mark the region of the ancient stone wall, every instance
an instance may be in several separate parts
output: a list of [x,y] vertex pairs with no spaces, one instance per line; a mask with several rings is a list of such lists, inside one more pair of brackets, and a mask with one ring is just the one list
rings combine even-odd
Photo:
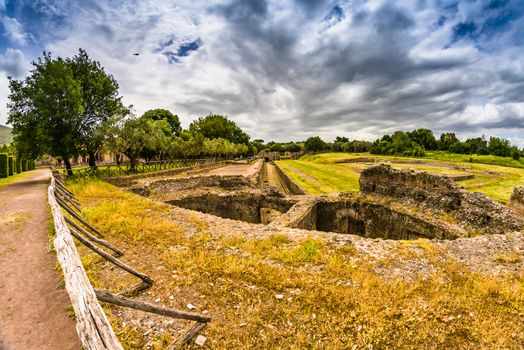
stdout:
[[510,206],[514,207],[522,212],[524,212],[524,187],[520,186],[518,186],[514,188],[514,189],[510,199]]
[[284,184],[291,194],[296,195],[304,195],[306,192],[298,185],[287,176],[280,168],[277,164],[273,162],[273,163],[278,174],[283,184]]
[[507,207],[490,199],[482,193],[471,193],[459,187],[451,180],[443,176],[421,172],[393,169],[388,165],[379,165],[364,170],[361,174],[360,181],[360,187],[361,193],[391,197],[416,205],[424,210],[444,212],[454,216],[459,221],[470,229],[482,233],[502,233],[510,231],[520,231],[524,226],[524,218],[517,215]]

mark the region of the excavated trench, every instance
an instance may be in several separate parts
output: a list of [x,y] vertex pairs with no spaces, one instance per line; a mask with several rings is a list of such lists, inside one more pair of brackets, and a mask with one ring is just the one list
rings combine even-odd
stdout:
[[229,219],[245,221],[251,223],[256,223],[267,224],[289,210],[297,201],[285,198],[271,197],[255,193],[247,193],[225,194],[210,193],[202,195],[190,196],[180,199],[170,200],[166,202],[173,205]]
[[393,209],[385,205],[381,204],[347,200],[338,201],[334,200],[320,200],[304,208],[297,219],[290,226],[303,229],[357,235],[372,238],[376,238],[400,240],[408,240],[421,238],[436,239],[454,239],[460,236],[457,231],[430,218],[423,218]]

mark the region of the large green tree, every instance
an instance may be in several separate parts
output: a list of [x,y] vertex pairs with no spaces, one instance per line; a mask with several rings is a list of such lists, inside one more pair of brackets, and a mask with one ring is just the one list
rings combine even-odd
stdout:
[[221,115],[213,115],[211,114],[205,117],[202,117],[190,124],[189,130],[193,132],[197,132],[201,134],[206,138],[211,139],[222,138],[237,144],[248,144],[250,137],[241,128],[236,125],[236,123]]
[[122,98],[119,94],[118,89],[118,84],[112,75],[106,73],[103,67],[97,61],[90,59],[86,51],[81,49],[72,59],[67,59],[67,63],[72,69],[74,79],[79,82],[81,88],[83,112],[81,118],[81,123],[79,131],[82,145],[89,158],[89,166],[96,167],[95,161],[97,153],[101,150],[104,142],[105,130],[109,124],[113,122],[120,117],[129,113],[129,111],[122,103]]
[[118,115],[126,114],[128,110],[124,107],[118,94],[118,86],[114,78],[106,73],[98,62],[91,60],[83,49],[71,59],[53,58],[49,53],[44,52],[43,56],[33,63],[33,71],[23,80],[9,79],[10,92],[8,105],[9,111],[8,123],[12,124],[15,143],[19,156],[32,158],[44,154],[62,158],[70,175],[71,171],[70,158],[83,154],[89,154],[90,164],[94,165],[95,155],[100,150],[104,138],[100,128]]
[[23,155],[30,152],[34,155],[40,155],[47,153],[53,156],[62,157],[70,174],[71,172],[70,157],[76,156],[81,152],[80,133],[83,113],[81,83],[74,78],[73,71],[68,63],[60,58],[52,59],[49,53],[44,53],[43,57],[34,62],[32,72],[24,81],[19,81],[9,78],[10,93],[8,105],[9,111],[8,123],[12,124],[15,144]]
[[152,109],[145,112],[141,117],[150,120],[154,121],[161,120],[166,120],[170,127],[171,133],[176,136],[180,136],[182,131],[181,124],[179,120],[179,117],[168,110],[164,109]]
[[306,151],[309,152],[319,152],[323,150],[325,148],[326,144],[319,136],[314,136],[316,137],[311,137],[306,140],[304,146]]

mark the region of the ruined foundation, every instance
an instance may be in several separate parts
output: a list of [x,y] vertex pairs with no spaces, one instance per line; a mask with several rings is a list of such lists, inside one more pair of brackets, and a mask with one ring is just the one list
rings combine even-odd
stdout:
[[[170,178],[132,184],[128,189],[136,193],[180,207],[218,216],[223,218],[243,221],[255,224],[268,224],[274,226],[358,235],[363,237],[402,240],[423,238],[434,239],[452,239],[480,234],[501,233],[520,230],[524,225],[524,218],[508,208],[479,193],[470,193],[457,186],[450,178],[429,173],[394,169],[387,165],[374,166],[362,171],[360,179],[360,193],[351,193],[334,196],[304,196],[302,189],[280,170],[276,164],[271,163],[283,184],[280,189],[264,181],[266,169],[260,159],[254,174],[250,176],[230,176],[204,175],[179,178]],[[516,188],[511,200],[512,206],[521,210],[524,206],[524,189]],[[285,195],[292,192],[298,195]]]

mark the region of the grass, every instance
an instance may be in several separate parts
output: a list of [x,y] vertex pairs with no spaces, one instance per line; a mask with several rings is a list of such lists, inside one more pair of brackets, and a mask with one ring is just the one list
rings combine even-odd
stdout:
[[[101,181],[81,181],[70,187],[82,203],[85,217],[105,233],[108,240],[125,250],[124,260],[152,276],[155,281],[148,298],[160,298],[160,303],[184,310],[187,302],[197,306],[197,313],[207,309],[213,321],[201,332],[207,337],[206,347],[212,349],[277,349],[450,348],[473,349],[518,348],[524,343],[524,274],[514,276],[474,274],[456,262],[439,258],[438,252],[425,240],[402,244],[400,249],[417,249],[416,257],[427,261],[435,269],[407,280],[380,277],[376,272],[377,261],[360,254],[350,242],[338,244],[313,236],[299,238],[281,231],[254,235],[235,226],[227,226],[225,221],[151,202],[144,198],[120,190]],[[127,349],[141,349],[147,344],[159,349],[169,347],[176,338],[167,331],[154,336],[152,340],[144,335],[145,329],[121,319],[111,308],[106,308],[119,338]],[[119,291],[134,282],[131,278],[96,262],[85,250],[81,250],[86,268],[95,286]],[[392,262],[384,258],[379,262],[383,267]],[[195,344],[189,344],[186,349],[200,349]]]
[[13,175],[6,178],[0,178],[0,187],[7,185],[8,185],[21,179],[25,177],[30,173],[28,172],[24,172],[22,173],[18,173]]
[[[475,179],[457,182],[467,190],[481,192],[493,199],[502,203],[508,203],[510,197],[514,187],[524,185],[524,170],[516,166],[513,167],[464,162],[466,158],[461,155],[452,155],[434,151],[431,156],[443,158],[441,160],[398,157],[377,156],[366,154],[326,153],[314,155],[307,155],[297,160],[289,160],[277,161],[278,165],[283,169],[290,178],[311,194],[323,194],[346,191],[357,191],[359,174],[366,166],[364,163],[336,163],[343,160],[362,157],[369,158],[383,159],[391,162],[394,168],[405,169],[412,169],[443,174],[473,174]],[[491,160],[495,163],[513,164],[514,160],[505,158],[490,156],[477,156],[477,158],[485,162]]]

